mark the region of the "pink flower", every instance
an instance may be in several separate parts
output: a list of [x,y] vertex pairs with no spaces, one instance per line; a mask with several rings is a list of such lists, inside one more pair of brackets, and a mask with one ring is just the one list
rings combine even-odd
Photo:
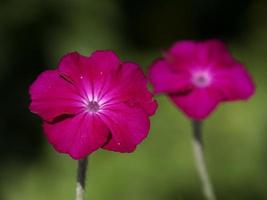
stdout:
[[247,99],[254,93],[255,88],[251,78],[241,63],[235,60],[222,42],[218,40],[209,40],[200,42],[187,40],[175,43],[170,49],[170,50],[164,53],[164,58],[156,60],[152,65],[149,72],[149,78],[154,86],[154,91],[157,93],[167,93],[171,100],[185,113],[191,118],[201,120],[207,117],[217,106],[220,102]]
[[149,119],[155,112],[157,105],[147,87],[147,81],[143,73],[137,64],[130,62],[121,62],[115,53],[107,50],[108,51],[96,51],[91,56],[87,57],[81,55],[76,52],[67,54],[61,59],[58,69],[52,70],[48,70],[40,74],[30,88],[30,93],[31,99],[30,110],[34,113],[38,114],[44,121],[43,129],[48,140],[54,147],[59,152],[68,154],[75,159],[79,159],[84,157],[100,148],[118,152],[132,152],[141,141],[145,139],[148,133],[150,125]]

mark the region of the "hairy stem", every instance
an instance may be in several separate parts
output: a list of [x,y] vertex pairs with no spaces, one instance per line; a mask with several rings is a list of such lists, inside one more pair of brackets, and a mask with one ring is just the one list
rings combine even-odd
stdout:
[[193,130],[193,148],[196,164],[197,170],[202,184],[203,192],[207,200],[216,200],[215,194],[210,180],[209,177],[206,165],[203,151],[202,132],[202,122],[194,120],[193,120],[192,124]]
[[84,200],[85,187],[86,175],[87,167],[88,163],[88,159],[87,157],[78,161],[77,177],[76,190],[76,196],[75,200]]

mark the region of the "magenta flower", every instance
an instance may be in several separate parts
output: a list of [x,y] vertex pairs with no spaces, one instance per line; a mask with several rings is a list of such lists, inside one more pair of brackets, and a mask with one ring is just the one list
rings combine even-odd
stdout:
[[115,53],[107,50],[108,51],[96,51],[91,56],[87,57],[81,55],[76,52],[67,54],[61,59],[58,69],[52,70],[48,70],[40,74],[30,88],[30,93],[31,99],[30,110],[34,113],[38,114],[44,121],[43,129],[48,140],[54,147],[59,152],[68,154],[75,159],[80,159],[101,148],[108,150],[119,152],[132,152],[140,142],[146,138],[150,127],[149,116],[153,115],[157,107],[156,102],[152,99],[152,95],[147,88],[147,81],[143,73],[137,64],[130,62],[121,62]]
[[217,106],[220,102],[247,99],[254,93],[255,88],[250,76],[246,71],[243,64],[235,60],[222,42],[218,40],[209,40],[200,42],[187,40],[175,43],[170,49],[170,50],[164,53],[164,58],[156,60],[152,65],[149,72],[149,78],[153,85],[155,93],[167,93],[171,100],[185,113],[191,118],[199,120],[206,118]]

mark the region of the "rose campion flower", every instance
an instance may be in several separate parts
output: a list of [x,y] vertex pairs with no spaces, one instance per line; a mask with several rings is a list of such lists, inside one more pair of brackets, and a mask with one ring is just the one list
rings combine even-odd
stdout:
[[148,133],[150,125],[149,117],[155,113],[157,106],[156,102],[152,99],[152,95],[147,88],[147,81],[143,73],[137,64],[130,62],[121,62],[117,56],[113,51],[106,50],[104,51],[97,51],[88,57],[83,56],[76,52],[67,54],[61,59],[58,69],[52,70],[48,70],[40,74],[30,88],[30,93],[31,99],[30,110],[34,113],[38,114],[44,121],[43,128],[48,140],[58,152],[69,154],[73,159],[80,159],[101,148],[108,150],[119,152],[130,152],[134,151],[137,145],[145,139]]
[[250,76],[246,71],[243,64],[234,59],[222,41],[217,40],[197,41],[185,40],[174,44],[166,53],[165,51],[163,58],[156,60],[152,65],[149,71],[149,78],[154,87],[155,93],[166,93],[174,103],[176,105],[191,118],[198,120],[201,120],[207,117],[217,106],[221,102],[248,99],[254,92],[255,88]]

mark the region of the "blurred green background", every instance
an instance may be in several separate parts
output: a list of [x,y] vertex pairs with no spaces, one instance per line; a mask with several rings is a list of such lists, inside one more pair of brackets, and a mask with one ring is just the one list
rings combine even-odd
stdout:
[[[141,64],[145,72],[153,59],[160,56],[161,51],[169,47],[175,40],[194,39],[219,38],[227,42],[234,55],[245,63],[254,77],[257,88],[256,95],[247,102],[230,103],[221,105],[205,123],[204,137],[208,168],[219,200],[262,200],[267,199],[267,72],[267,2],[263,0],[161,0],[137,0],[133,1],[113,0],[48,0],[44,1],[30,0],[0,0],[0,83],[1,93],[0,104],[1,108],[0,123],[1,138],[0,143],[0,200],[74,200],[76,162],[67,156],[56,153],[47,142],[42,133],[40,119],[28,111],[29,102],[28,87],[42,70],[56,67],[60,57],[67,52],[76,51],[86,55],[97,49],[114,49],[123,60],[133,60]],[[121,154],[99,150],[90,157],[86,199],[102,200],[203,200],[200,183],[197,176],[191,149],[191,129],[189,120],[163,96],[157,97],[159,105],[158,112],[152,119],[150,136],[131,154]]]

